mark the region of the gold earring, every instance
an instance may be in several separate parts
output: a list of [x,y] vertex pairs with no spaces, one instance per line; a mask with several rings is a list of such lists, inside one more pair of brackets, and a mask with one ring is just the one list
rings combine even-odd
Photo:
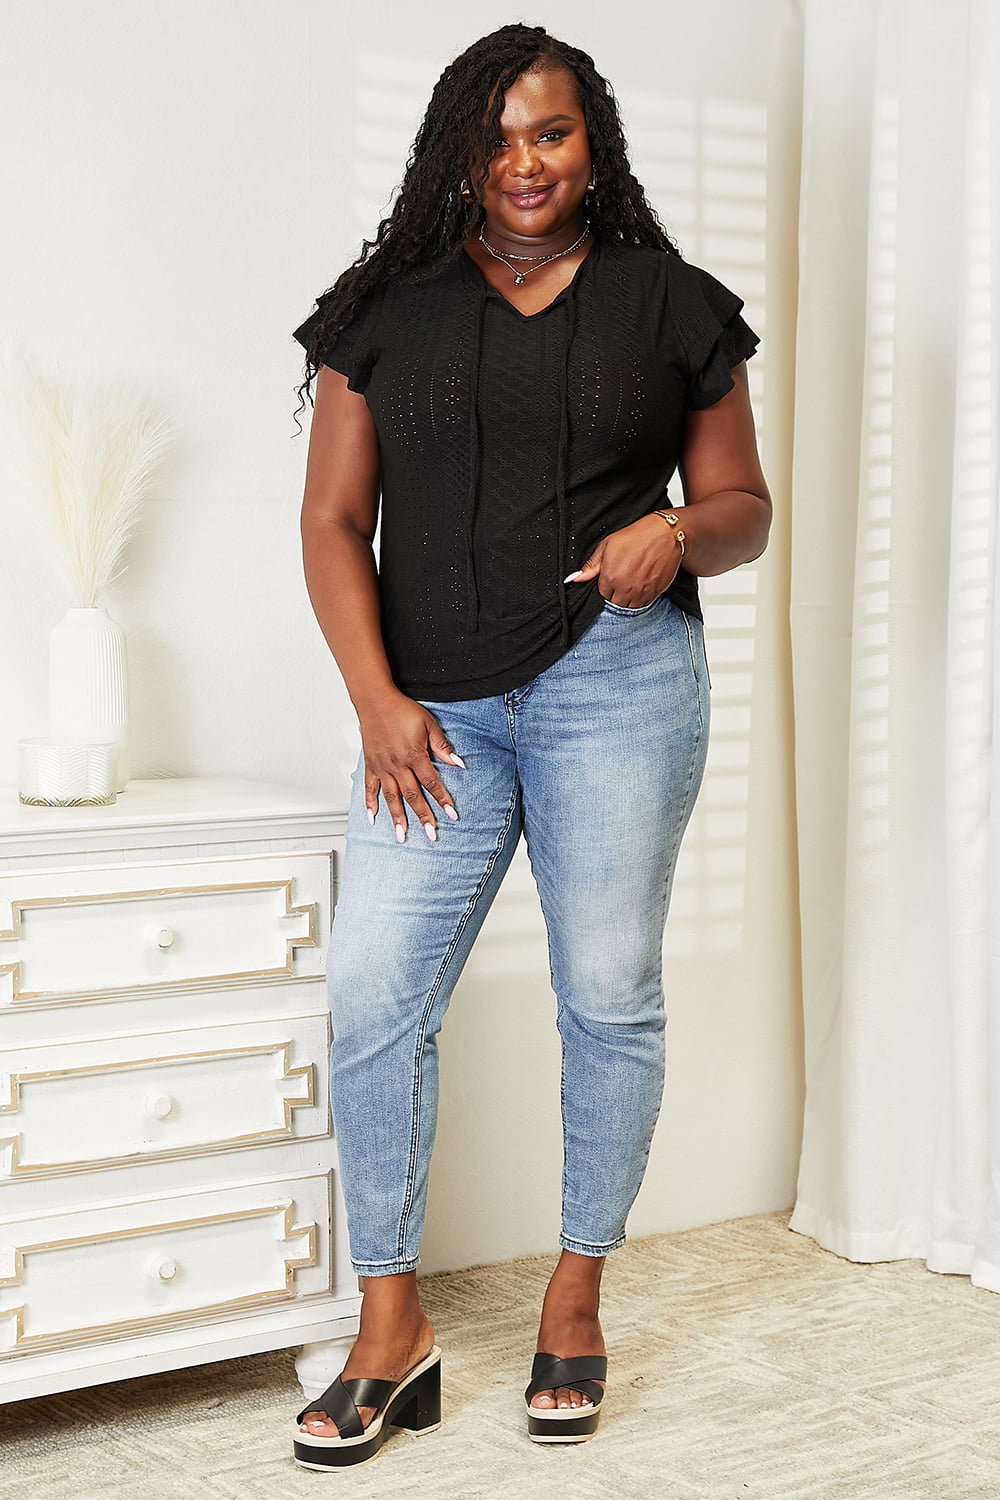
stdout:
[[467,178],[464,178],[460,186],[460,195],[466,203],[471,203],[475,201],[475,197],[472,192]]
[[596,176],[595,174],[587,185],[586,192],[591,193],[596,193]]

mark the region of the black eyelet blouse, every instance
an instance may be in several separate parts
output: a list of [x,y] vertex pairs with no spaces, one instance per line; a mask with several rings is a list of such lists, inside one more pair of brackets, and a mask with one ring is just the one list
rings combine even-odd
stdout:
[[[489,284],[464,250],[428,281],[384,283],[365,299],[349,326],[313,357],[343,374],[371,408],[380,449],[381,505],[379,570],[383,637],[395,683],[407,695],[426,701],[455,701],[505,693],[526,684],[577,642],[604,606],[596,581],[564,584],[605,535],[668,503],[666,491],[681,454],[687,409],[708,407],[733,388],[732,366],[753,355],[759,340],[740,315],[743,301],[706,272],[667,251],[596,241],[568,287],[538,314],[524,315]],[[667,593],[674,603],[700,618],[696,578],[682,570]],[[320,319],[323,298],[293,336],[309,350]]]

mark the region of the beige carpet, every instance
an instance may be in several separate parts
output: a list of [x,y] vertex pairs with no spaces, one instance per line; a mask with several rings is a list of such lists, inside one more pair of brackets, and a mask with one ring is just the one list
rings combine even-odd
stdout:
[[289,1453],[298,1393],[288,1351],[19,1403],[0,1409],[0,1495],[11,1500],[208,1500],[286,1500],[348,1494],[361,1500],[535,1500],[884,1500],[1000,1500],[1000,1297],[972,1287],[965,1278],[936,1276],[915,1261],[863,1267],[842,1261],[788,1230],[784,1212],[635,1241],[610,1259],[605,1278],[604,1319],[611,1368],[602,1426],[594,1442],[568,1448],[528,1443],[520,1398],[533,1349],[536,1312],[551,1260],[531,1259],[425,1279],[423,1295],[444,1352],[445,1426],[422,1440],[395,1434],[371,1465],[341,1474],[318,1474],[296,1468]]

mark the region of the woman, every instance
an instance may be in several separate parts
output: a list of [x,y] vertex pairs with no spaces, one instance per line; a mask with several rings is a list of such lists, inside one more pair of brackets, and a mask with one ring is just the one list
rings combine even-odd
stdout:
[[[614,96],[588,56],[537,29],[512,24],[475,43],[445,71],[434,92],[392,214],[295,335],[308,351],[305,391],[318,373],[302,518],[305,570],[311,601],[359,715],[362,743],[328,968],[333,1030],[332,1095],[353,1261],[364,1291],[359,1337],[338,1380],[299,1417],[295,1456],[306,1465],[337,1468],[373,1457],[390,1425],[426,1432],[439,1423],[439,1353],[414,1280],[436,1115],[437,1033],[454,984],[523,830],[545,913],[563,1054],[564,1181],[561,1255],[545,1295],[526,1409],[534,1441],[582,1441],[596,1432],[607,1364],[597,1305],[605,1256],[624,1242],[626,1216],[640,1184],[661,1099],[663,1068],[662,936],[674,860],[703,773],[709,691],[696,579],[756,558],[766,545],[771,505],[758,459],[744,363],[758,341],[740,316],[741,299],[678,255],[631,174]],[[666,484],[679,463],[686,497],[680,514],[666,504]],[[381,501],[379,569],[371,547]]]

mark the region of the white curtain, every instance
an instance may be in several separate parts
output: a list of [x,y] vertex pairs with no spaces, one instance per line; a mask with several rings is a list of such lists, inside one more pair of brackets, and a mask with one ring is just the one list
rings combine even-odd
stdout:
[[853,1261],[922,1257],[936,1271],[970,1274],[976,1284],[1000,1292],[1000,768],[992,734],[998,696],[997,605],[998,414],[1000,410],[1000,5],[997,0],[805,0],[804,108],[792,568],[792,629],[807,1078],[805,1134],[793,1228]]

